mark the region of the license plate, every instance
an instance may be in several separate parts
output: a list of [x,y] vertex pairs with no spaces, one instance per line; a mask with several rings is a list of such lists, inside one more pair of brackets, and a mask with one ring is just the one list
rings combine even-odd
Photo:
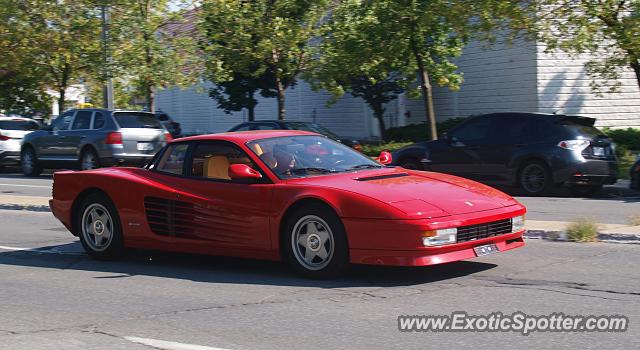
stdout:
[[149,151],[154,149],[154,145],[151,143],[145,143],[139,142],[137,145],[137,149],[140,151]]
[[596,156],[604,157],[605,155],[605,149],[602,147],[593,147],[593,155]]
[[483,256],[495,253],[499,251],[496,245],[494,244],[487,244],[489,245],[477,246],[479,247],[474,247],[474,250],[476,254],[476,256]]

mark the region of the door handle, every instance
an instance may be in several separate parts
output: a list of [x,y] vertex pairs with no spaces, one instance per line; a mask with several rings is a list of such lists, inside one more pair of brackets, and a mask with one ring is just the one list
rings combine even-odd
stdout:
[[68,137],[64,136],[59,136],[59,139],[65,139]]

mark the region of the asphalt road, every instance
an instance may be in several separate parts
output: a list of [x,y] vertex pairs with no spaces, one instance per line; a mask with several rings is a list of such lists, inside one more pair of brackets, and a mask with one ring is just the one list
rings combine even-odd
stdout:
[[[602,243],[582,244],[529,241],[524,248],[468,261],[433,267],[407,269],[403,268],[355,267],[346,277],[333,281],[311,281],[295,277],[282,265],[278,263],[140,251],[133,252],[123,261],[111,262],[94,261],[84,255],[77,241],[48,213],[0,210],[0,349],[243,349],[423,349],[427,348],[520,349],[637,349],[640,344],[640,272],[637,266],[640,246]],[[402,315],[447,315],[455,311],[477,315],[500,311],[506,314],[519,311],[534,315],[562,312],[566,314],[625,315],[631,320],[626,333],[536,333],[526,336],[514,333],[400,333],[397,328],[397,316]]]
[[[628,224],[631,216],[640,216],[640,192],[628,190],[628,181],[621,181],[613,186],[608,186],[595,198],[572,198],[567,191],[562,191],[553,197],[527,197],[518,195],[518,191],[510,188],[502,189],[513,195],[528,208],[528,219],[532,220],[555,221],[572,221],[579,217],[586,217],[594,219],[599,223],[612,224]],[[46,197],[51,195],[51,188],[52,178],[51,174],[46,174],[36,178],[26,178],[20,174],[6,172],[0,174],[0,195],[5,194],[27,196],[41,196]]]

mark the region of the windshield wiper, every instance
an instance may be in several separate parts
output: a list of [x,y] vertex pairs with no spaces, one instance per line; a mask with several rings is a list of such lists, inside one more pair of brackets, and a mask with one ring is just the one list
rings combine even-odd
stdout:
[[323,168],[311,167],[307,167],[305,168],[298,168],[292,169],[290,170],[291,174],[297,174],[295,175],[303,174],[307,174],[310,172],[329,173],[336,173],[339,171]]
[[366,169],[381,168],[382,166],[371,164],[360,164],[349,168],[349,170]]

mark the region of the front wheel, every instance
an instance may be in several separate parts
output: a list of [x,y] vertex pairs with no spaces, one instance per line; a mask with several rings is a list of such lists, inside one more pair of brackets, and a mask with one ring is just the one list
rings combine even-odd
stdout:
[[331,209],[321,205],[309,205],[297,209],[287,220],[285,226],[283,248],[289,263],[294,270],[306,277],[319,279],[336,277],[344,272],[348,266],[349,261],[348,254],[348,244],[344,228],[340,219]]
[[539,161],[533,161],[523,165],[520,169],[518,176],[518,182],[519,186],[527,195],[536,196],[547,194],[552,186],[552,179],[550,170],[545,164]]
[[95,193],[88,196],[82,203],[76,214],[76,226],[83,247],[88,254],[97,259],[104,260],[111,260],[119,258],[124,253],[124,248],[121,224],[117,211],[109,198],[99,193]]
[[42,169],[39,163],[35,151],[30,147],[26,147],[21,153],[21,167],[22,171],[25,176],[33,177],[38,176],[42,173]]

